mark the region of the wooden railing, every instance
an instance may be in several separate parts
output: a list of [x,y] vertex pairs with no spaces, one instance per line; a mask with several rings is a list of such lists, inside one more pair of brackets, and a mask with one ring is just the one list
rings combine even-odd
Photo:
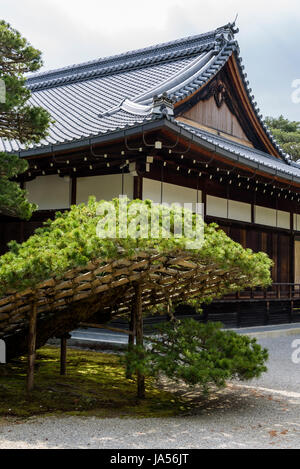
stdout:
[[219,302],[237,302],[268,301],[278,301],[283,300],[289,301],[300,300],[300,284],[288,283],[273,283],[272,285],[266,288],[259,288],[247,289],[243,291],[234,294],[230,294],[225,296],[221,299],[214,301]]

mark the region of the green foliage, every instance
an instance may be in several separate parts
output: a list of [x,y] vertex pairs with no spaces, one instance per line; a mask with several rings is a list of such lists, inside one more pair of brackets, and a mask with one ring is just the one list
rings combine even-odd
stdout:
[[200,385],[205,393],[212,385],[220,388],[225,386],[227,380],[234,379],[247,380],[258,377],[267,370],[265,364],[268,358],[268,352],[256,343],[256,339],[251,339],[246,336],[240,335],[232,331],[221,330],[222,325],[218,323],[210,323],[202,324],[192,319],[163,324],[158,327],[158,334],[153,337],[146,338],[147,344],[146,348],[139,346],[132,349],[126,355],[126,366],[131,373],[140,372],[147,376],[155,376],[162,374],[175,381],[183,381],[189,385]]
[[24,219],[28,219],[32,216],[32,211],[36,209],[36,204],[30,204],[26,199],[26,191],[20,188],[19,184],[10,180],[10,179],[25,171],[27,167],[27,162],[14,155],[10,155],[0,152],[0,212],[3,214],[10,216],[19,216]]
[[291,155],[291,156],[296,162],[300,157],[300,122],[294,121],[290,121],[286,119],[281,115],[279,118],[266,117],[265,121],[274,136],[285,152]]
[[[6,90],[5,101],[0,103],[0,137],[7,139],[15,139],[24,144],[37,143],[47,135],[47,131],[50,121],[50,114],[45,109],[27,104],[31,94],[26,85],[26,79],[24,73],[38,70],[42,64],[40,51],[35,49],[15,30],[6,22],[0,20],[0,79],[4,81]],[[31,216],[32,212],[36,207],[27,201],[25,191],[20,190],[17,184],[9,179],[27,170],[27,162],[18,162],[15,155],[0,153],[0,213],[27,219]]]
[[[148,233],[148,238],[119,238],[118,233],[119,227],[117,218],[117,232],[115,237],[102,239],[97,236],[96,231],[97,224],[106,215],[97,215],[99,209],[105,206],[106,201],[97,202],[92,196],[87,205],[72,206],[69,212],[57,213],[55,220],[46,222],[43,228],[36,230],[35,234],[22,244],[10,242],[10,251],[0,258],[0,295],[5,295],[8,289],[16,289],[20,291],[28,287],[35,287],[42,281],[52,277],[60,277],[69,269],[86,265],[90,260],[102,258],[104,264],[107,260],[123,257],[127,258],[133,255],[138,251],[178,252],[185,251],[187,239],[183,236],[177,237],[172,235],[165,239],[162,224],[165,208],[161,206],[154,207],[158,211],[161,231],[157,238]],[[196,260],[208,263],[215,269],[234,270],[240,273],[238,285],[228,277],[228,281],[223,289],[215,292],[212,296],[221,295],[230,291],[237,291],[247,286],[266,285],[270,283],[270,269],[272,262],[265,253],[254,253],[249,249],[243,249],[241,245],[233,241],[221,230],[214,224],[204,226],[204,243],[200,250],[189,251],[190,255]],[[152,206],[152,201],[132,201],[128,203],[128,213],[133,203],[138,203],[141,209]],[[184,215],[184,209],[174,208],[171,212],[171,219]],[[117,214],[119,210],[119,199],[112,199]],[[128,215],[128,225],[132,220],[135,215]],[[196,215],[192,215],[193,223]],[[209,275],[214,275],[212,270]]]

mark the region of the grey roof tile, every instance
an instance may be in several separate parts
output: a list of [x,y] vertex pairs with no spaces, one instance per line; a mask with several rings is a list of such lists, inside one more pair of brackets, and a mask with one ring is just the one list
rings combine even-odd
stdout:
[[254,162],[260,165],[260,169],[269,168],[276,172],[276,171],[286,175],[291,179],[296,178],[300,178],[300,166],[294,163],[288,164],[284,161],[279,160],[279,159],[261,151],[238,143],[222,136],[218,136],[182,122],[177,122],[178,126],[186,130],[193,135],[203,140],[212,144],[217,148],[225,150],[234,155],[241,157],[246,161],[246,160]]

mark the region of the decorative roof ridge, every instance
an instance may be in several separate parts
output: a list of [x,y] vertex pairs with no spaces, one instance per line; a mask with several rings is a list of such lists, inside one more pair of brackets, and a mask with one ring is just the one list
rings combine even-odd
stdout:
[[109,116],[114,114],[123,108],[125,101],[131,102],[132,106],[126,110],[134,114],[134,103],[144,106],[143,113],[150,113],[153,101],[156,96],[166,95],[175,103],[180,101],[188,96],[204,85],[225,65],[234,50],[238,49],[238,42],[231,40],[227,43],[222,36],[217,38],[214,44],[214,48],[206,53],[211,55],[208,62],[207,56],[198,58],[170,79],[141,95],[137,96],[132,100],[124,100],[118,105],[100,114],[99,117]]
[[67,76],[64,76],[34,83],[27,80],[27,87],[32,91],[38,91],[43,89],[47,89],[71,83],[83,81],[90,79],[106,76],[120,72],[137,69],[158,63],[162,64],[163,63],[173,62],[175,59],[179,60],[184,57],[196,55],[206,50],[210,50],[214,48],[214,43],[206,44],[190,49],[184,49],[171,54],[172,53],[167,54],[155,55],[117,64],[113,64],[98,69],[87,71],[83,71],[79,73],[74,73]]
[[[225,63],[227,62],[234,51],[239,50],[238,42],[231,40],[223,46],[214,59],[205,70],[198,74],[193,76],[190,82],[185,84],[178,89],[173,91],[170,95],[174,100],[175,102],[179,102],[183,99],[194,93],[198,89],[203,86],[224,67]],[[217,52],[218,48],[214,51]]]
[[196,54],[202,51],[213,49],[217,43],[223,42],[224,43],[232,38],[237,31],[230,22],[228,24],[209,32],[198,35],[191,36],[128,52],[95,60],[50,71],[42,72],[29,76],[27,80],[27,86],[32,90],[36,90],[60,85],[69,82],[84,80],[90,77],[99,76],[110,73],[114,73],[136,67],[146,66],[151,63],[168,61],[178,57],[186,56]]

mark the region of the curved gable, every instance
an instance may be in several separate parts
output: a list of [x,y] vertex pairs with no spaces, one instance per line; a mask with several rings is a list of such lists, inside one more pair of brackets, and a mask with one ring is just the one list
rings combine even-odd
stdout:
[[249,90],[245,87],[244,77],[241,73],[237,56],[234,52],[218,73],[196,92],[181,102],[176,103],[176,109],[175,113],[178,120],[184,122],[189,119],[191,125],[202,126],[204,130],[219,134],[223,134],[228,138],[238,139],[242,143],[267,153],[281,159],[285,159],[275,142],[270,139],[266,127],[262,121],[262,116],[258,116],[258,111],[253,104],[249,96]]

